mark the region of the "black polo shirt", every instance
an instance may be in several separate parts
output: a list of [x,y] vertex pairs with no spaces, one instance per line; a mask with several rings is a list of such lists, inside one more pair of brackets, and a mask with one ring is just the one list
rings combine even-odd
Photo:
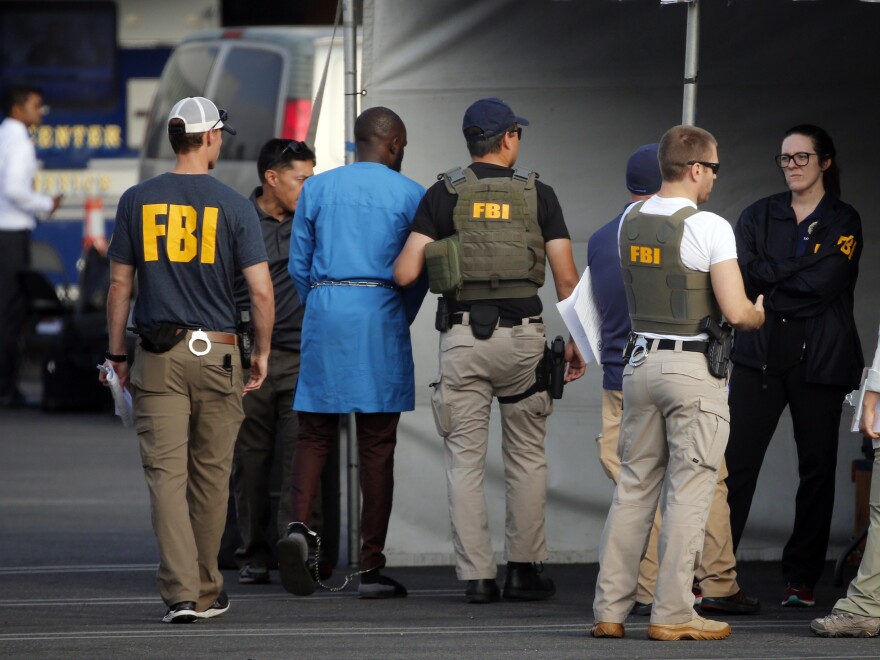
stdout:
[[[250,196],[260,220],[260,226],[268,257],[268,265],[274,290],[275,310],[275,323],[273,329],[271,343],[272,348],[300,351],[304,310],[288,271],[288,267],[293,220],[293,215],[281,221],[264,213],[257,203],[256,199],[262,195],[262,186],[257,186]],[[237,308],[250,308],[250,303],[247,286],[243,276],[240,272],[236,278],[235,294]]]
[[[442,239],[454,234],[453,212],[459,196],[449,192],[442,179],[428,189],[419,206],[411,227],[412,231],[428,236],[436,240]],[[558,199],[553,189],[539,181],[535,181],[538,200],[538,221],[545,243],[551,240],[570,238]],[[498,306],[502,317],[509,318],[520,318],[540,315],[542,311],[541,299],[536,295],[528,298],[515,298],[481,301],[456,301],[448,298],[448,305],[450,312],[465,311],[472,305],[479,302]],[[489,178],[512,177],[514,169],[487,163],[473,163],[469,166],[478,179]]]

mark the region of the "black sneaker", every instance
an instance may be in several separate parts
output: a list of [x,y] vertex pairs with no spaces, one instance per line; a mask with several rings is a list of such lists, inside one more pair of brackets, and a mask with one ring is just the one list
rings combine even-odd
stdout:
[[756,598],[748,597],[740,590],[734,594],[726,597],[715,597],[703,596],[699,608],[702,613],[748,614],[757,612],[760,608],[760,603]]
[[270,583],[270,576],[268,566],[263,563],[246,563],[239,571],[239,584],[266,584]]
[[195,613],[199,619],[206,619],[218,616],[228,611],[230,604],[229,598],[225,591],[221,591],[216,600],[204,611]]
[[368,599],[407,597],[407,591],[404,586],[391,578],[380,573],[380,569],[375,569],[363,574],[362,573],[358,592],[359,598]]
[[306,525],[300,522],[293,522],[288,527],[288,535],[277,542],[278,565],[282,586],[289,592],[299,596],[307,596],[315,592],[315,582],[307,564],[309,553],[308,535],[316,536]]
[[184,601],[173,604],[168,610],[162,620],[165,623],[190,623],[194,622],[199,618],[196,609],[196,602]]
[[555,593],[555,586],[553,581],[540,575],[543,569],[543,565],[539,568],[533,563],[508,562],[503,592],[504,599],[528,601],[550,599]]

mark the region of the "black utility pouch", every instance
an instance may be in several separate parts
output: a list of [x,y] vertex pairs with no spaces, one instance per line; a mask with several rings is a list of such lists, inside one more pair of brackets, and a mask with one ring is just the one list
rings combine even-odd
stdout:
[[142,347],[149,352],[158,353],[164,353],[168,351],[185,338],[187,332],[179,328],[176,324],[165,322],[164,321],[148,332],[140,331],[141,343]]
[[440,296],[437,300],[437,309],[435,317],[435,329],[441,332],[446,332],[450,326],[450,321],[448,307],[445,297]]
[[469,311],[469,320],[473,335],[478,339],[490,339],[498,323],[499,315],[499,309],[495,306],[477,304],[472,306]]

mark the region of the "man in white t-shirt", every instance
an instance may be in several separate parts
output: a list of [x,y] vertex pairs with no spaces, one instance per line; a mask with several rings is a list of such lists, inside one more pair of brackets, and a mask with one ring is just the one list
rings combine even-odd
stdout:
[[663,182],[659,193],[644,202],[631,205],[622,216],[619,242],[623,275],[635,344],[623,376],[623,415],[620,433],[621,473],[601,541],[592,633],[596,637],[623,637],[625,620],[634,603],[639,567],[659,500],[662,514],[659,548],[659,568],[648,636],[657,640],[722,639],[730,634],[729,625],[697,616],[691,586],[705,531],[705,524],[729,434],[726,377],[710,374],[706,355],[710,337],[702,327],[707,318],[719,324],[723,316],[735,329],[757,330],[765,320],[761,296],[754,305],[747,299],[737,262],[733,228],[718,215],[696,209],[709,198],[719,166],[717,143],[711,134],[694,126],[675,126],[662,137],[658,154]]

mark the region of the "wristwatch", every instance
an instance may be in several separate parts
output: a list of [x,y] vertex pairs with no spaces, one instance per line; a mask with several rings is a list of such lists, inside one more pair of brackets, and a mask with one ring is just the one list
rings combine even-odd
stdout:
[[109,361],[117,363],[128,362],[128,354],[113,354],[108,351],[104,353],[104,358]]

